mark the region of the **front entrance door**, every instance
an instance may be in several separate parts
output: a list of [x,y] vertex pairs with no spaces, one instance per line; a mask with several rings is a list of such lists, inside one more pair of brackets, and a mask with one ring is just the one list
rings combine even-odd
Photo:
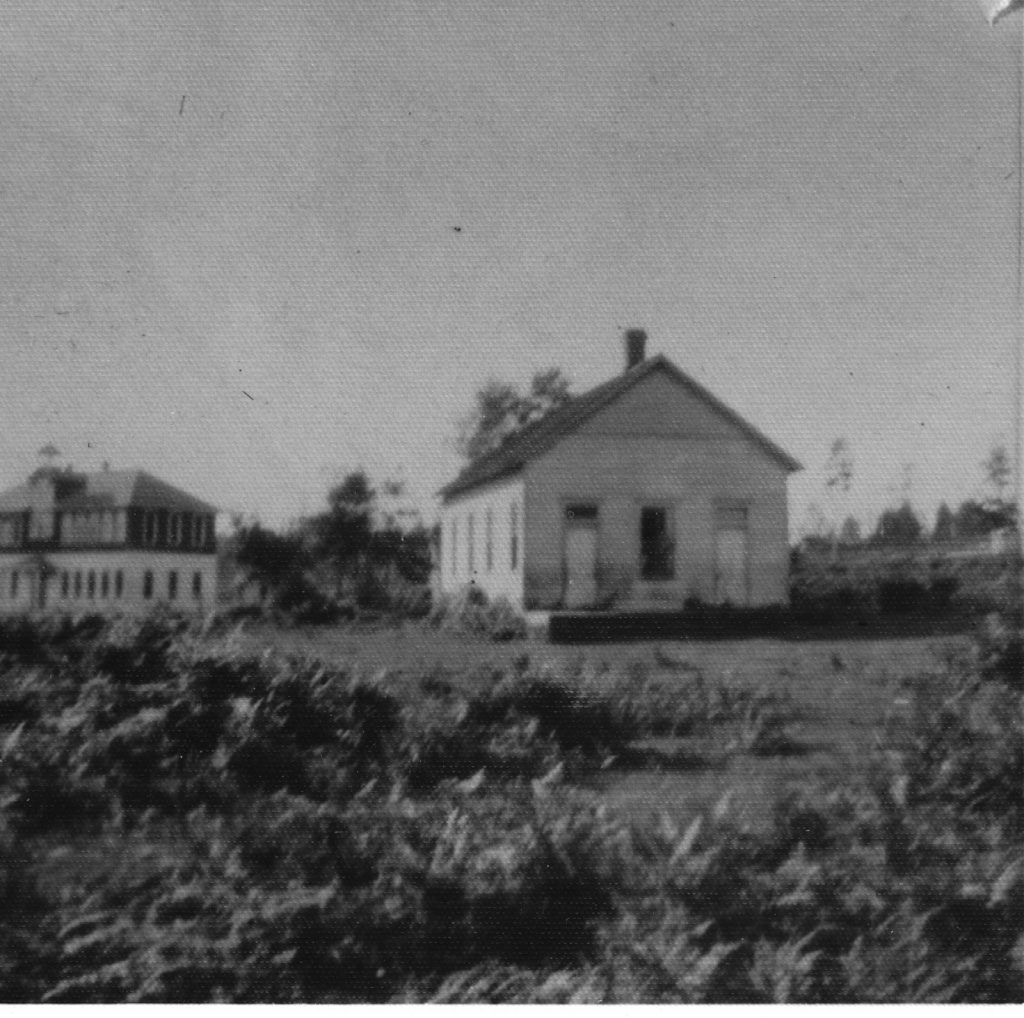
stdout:
[[747,587],[747,574],[748,554],[746,529],[731,528],[716,530],[716,602],[737,605],[744,605],[748,602]]
[[566,588],[564,601],[567,608],[576,608],[592,606],[597,596],[596,573],[597,559],[597,527],[591,524],[567,523],[565,530]]

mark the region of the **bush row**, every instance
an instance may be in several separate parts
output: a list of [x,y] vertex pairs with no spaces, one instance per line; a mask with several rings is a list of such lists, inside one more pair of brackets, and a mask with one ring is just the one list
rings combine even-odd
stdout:
[[19,623],[0,676],[0,729],[4,764],[0,784],[8,815],[32,832],[120,814],[130,818],[150,809],[179,816],[201,805],[223,813],[241,797],[286,792],[322,801],[343,799],[371,782],[401,781],[423,793],[445,780],[464,780],[483,770],[490,779],[536,779],[557,766],[588,767],[619,753],[643,730],[645,717],[621,696],[610,697],[534,671],[526,657],[510,672],[481,673],[467,695],[441,689],[427,677],[414,706],[388,688],[386,676],[370,680],[313,660],[241,654],[226,640],[212,640],[176,618],[120,620],[99,631],[63,628],[55,635]]
[[796,610],[827,610],[838,616],[861,613],[897,614],[965,607],[977,612],[1019,610],[1021,591],[1021,564],[1019,558],[999,556],[982,559],[960,559],[941,556],[910,555],[892,556],[864,555],[833,561],[827,557],[795,550],[792,555],[790,573],[790,602]]
[[450,631],[485,637],[497,642],[504,642],[526,638],[527,629],[524,617],[512,607],[508,601],[502,599],[490,600],[480,588],[470,585],[453,594],[443,595],[436,600],[428,616],[429,620],[435,627]]

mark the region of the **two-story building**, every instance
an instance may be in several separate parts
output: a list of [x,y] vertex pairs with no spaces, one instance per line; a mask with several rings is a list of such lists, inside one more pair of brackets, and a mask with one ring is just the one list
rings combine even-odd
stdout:
[[208,611],[216,606],[216,579],[215,507],[141,470],[80,472],[48,465],[38,468],[23,485],[0,493],[0,614],[39,612],[138,614],[162,603],[183,611]]

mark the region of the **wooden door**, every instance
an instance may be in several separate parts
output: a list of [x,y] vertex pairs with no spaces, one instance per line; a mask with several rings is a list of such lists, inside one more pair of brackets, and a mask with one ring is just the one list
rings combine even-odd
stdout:
[[746,529],[731,528],[716,530],[716,602],[737,605],[745,605],[748,601],[748,542]]
[[566,588],[564,601],[567,608],[576,608],[592,606],[596,600],[597,593],[596,578],[597,554],[597,528],[592,525],[568,525],[565,529]]

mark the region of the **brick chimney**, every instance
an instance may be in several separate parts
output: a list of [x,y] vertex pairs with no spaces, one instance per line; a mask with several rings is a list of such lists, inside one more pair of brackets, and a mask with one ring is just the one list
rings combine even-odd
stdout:
[[647,339],[647,332],[641,328],[630,328],[625,331],[625,351],[626,357],[625,370],[628,371],[645,361],[645,347]]

